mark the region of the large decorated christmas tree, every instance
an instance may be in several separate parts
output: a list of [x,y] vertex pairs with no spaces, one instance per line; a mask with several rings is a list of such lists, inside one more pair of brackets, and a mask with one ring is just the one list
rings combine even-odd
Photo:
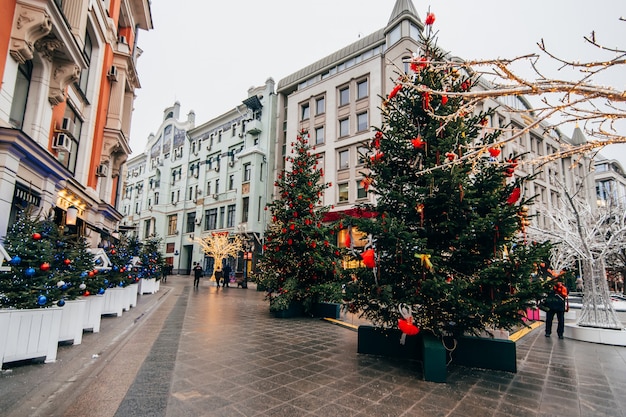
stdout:
[[[356,270],[357,278],[347,289],[352,306],[377,325],[387,327],[399,326],[404,333],[413,334],[422,329],[439,336],[479,333],[485,329],[512,328],[521,323],[525,309],[541,297],[544,283],[531,281],[532,265],[548,255],[545,245],[526,242],[522,231],[526,221],[524,214],[532,199],[522,194],[525,177],[517,175],[516,166],[522,156],[501,154],[500,131],[486,128],[494,110],[475,112],[461,110],[468,102],[452,93],[467,91],[475,87],[476,79],[446,63],[445,53],[438,48],[430,34],[434,16],[429,14],[426,35],[422,38],[420,51],[411,59],[409,72],[400,74],[389,94],[382,103],[383,122],[367,145],[369,152],[363,185],[376,195],[376,204],[364,208],[377,214],[375,218],[352,219],[352,224],[369,236],[369,244],[360,255],[365,266]],[[429,94],[428,89],[451,92],[449,96]]]
[[277,199],[268,205],[272,218],[265,236],[265,242],[259,264],[259,283],[267,289],[271,311],[287,310],[294,302],[301,303],[305,311],[309,311],[317,301],[336,301],[340,299],[341,287],[339,269],[340,253],[336,245],[335,225],[323,223],[324,216],[330,208],[321,205],[323,193],[331,185],[323,181],[323,169],[317,166],[317,158],[308,142],[308,134],[300,131],[295,142],[291,143],[291,152],[286,158],[288,165],[285,171],[279,175],[275,183],[278,193]]

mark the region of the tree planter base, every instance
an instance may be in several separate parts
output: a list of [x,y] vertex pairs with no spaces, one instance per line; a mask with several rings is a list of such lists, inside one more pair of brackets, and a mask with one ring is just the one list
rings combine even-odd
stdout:
[[40,309],[12,310],[0,310],[0,360],[2,364],[11,362],[43,358],[46,363],[56,361],[57,352],[62,312],[62,308],[44,308]]
[[137,303],[138,295],[138,289],[139,283],[134,283],[136,284],[130,284],[127,288],[129,300],[129,307],[136,307]]
[[113,314],[119,317],[122,315],[126,298],[125,288],[115,287],[117,288],[110,288],[105,291],[104,297],[104,301],[102,309],[102,315],[111,315]]
[[104,303],[104,295],[93,295],[91,296],[85,297],[86,304],[85,307],[85,313],[83,317],[83,330],[92,331],[93,333],[97,333],[100,331],[101,317],[103,309]]
[[312,313],[314,317],[328,318],[339,319],[340,317],[340,313],[341,303],[334,303],[320,302],[322,303],[317,303],[313,306]]
[[85,314],[86,302],[87,301],[79,299],[75,300],[67,301],[61,309],[62,313],[59,337],[58,342],[70,342],[75,345],[78,345],[82,343],[83,326],[83,319]]
[[155,278],[147,279],[141,278],[139,284],[139,294],[143,295],[144,294],[153,294],[157,292],[159,288],[158,287],[158,282]]
[[[415,336],[408,336],[404,345],[399,344],[402,333],[397,329],[381,329],[364,325],[358,327],[358,342],[357,349],[358,353],[415,360],[423,362],[424,380],[434,382],[445,382],[447,374],[447,364],[450,360],[455,365],[512,372],[516,372],[516,345],[513,341],[487,338],[467,337],[460,337],[455,347],[450,354],[441,340],[429,333],[420,333]],[[451,350],[454,346],[454,341],[446,340],[446,346]]]
[[274,311],[271,311],[271,314],[276,318],[286,318],[303,317],[304,311],[302,304],[298,302],[292,302],[287,309]]

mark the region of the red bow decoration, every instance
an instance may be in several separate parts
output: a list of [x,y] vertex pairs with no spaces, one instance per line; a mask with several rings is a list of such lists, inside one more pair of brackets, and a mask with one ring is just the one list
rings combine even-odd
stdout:
[[501,152],[501,150],[497,148],[488,148],[489,153],[491,157],[495,157],[494,158],[499,156]]
[[416,326],[414,325],[412,321],[412,317],[408,319],[399,318],[398,321],[398,327],[402,332],[402,333],[407,335],[410,336],[416,335],[419,333],[420,329]]
[[367,268],[374,268],[376,264],[375,257],[375,253],[373,249],[369,249],[365,251],[364,251],[361,255],[363,262]]
[[426,142],[422,140],[421,136],[417,136],[417,137],[411,140],[411,142],[414,148],[419,149],[423,148],[424,147]]
[[521,190],[519,187],[515,187],[510,195],[507,200],[506,199],[507,204],[512,205],[516,203],[520,197],[521,195]]
[[388,99],[389,100],[391,100],[402,88],[402,84],[397,84],[390,93]]
[[428,25],[433,25],[435,21],[435,14],[433,13],[428,13],[425,20],[425,24]]
[[385,153],[379,152],[375,153],[377,154],[371,156],[370,158],[372,162],[377,162],[381,160],[383,158],[384,154]]

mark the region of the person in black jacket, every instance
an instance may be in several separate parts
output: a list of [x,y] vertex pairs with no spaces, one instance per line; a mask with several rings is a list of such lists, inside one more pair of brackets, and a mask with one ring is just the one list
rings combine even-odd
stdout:
[[194,288],[198,288],[199,284],[200,277],[202,277],[203,273],[203,271],[202,266],[198,263],[194,262],[193,273],[194,271]]
[[227,261],[223,268],[223,287],[229,287],[229,283],[230,279],[231,268],[228,262]]
[[551,337],[553,319],[556,314],[557,317],[557,334],[559,339],[563,339],[564,329],[565,312],[569,310],[567,301],[568,293],[567,289],[561,282],[557,282],[552,291],[545,300],[544,303],[549,310],[546,312],[545,337]]

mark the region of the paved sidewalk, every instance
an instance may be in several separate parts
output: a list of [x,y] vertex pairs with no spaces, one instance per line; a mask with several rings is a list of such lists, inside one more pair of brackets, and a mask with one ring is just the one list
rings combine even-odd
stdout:
[[[516,374],[451,366],[445,385],[422,381],[421,364],[356,354],[357,332],[316,318],[277,319],[270,316],[263,294],[252,289],[217,288],[203,280],[199,289],[193,289],[191,278],[173,275],[158,294],[141,296],[137,307],[116,320],[130,320],[132,314],[140,314],[134,323],[85,336],[81,346],[63,348],[56,364],[24,366],[0,377],[0,408],[3,395],[22,395],[21,399],[0,409],[2,415],[81,416],[364,416],[490,416],[499,417],[530,416],[626,416],[626,348],[543,337],[543,327],[535,329],[517,342],[518,370]],[[81,373],[73,377],[65,374],[59,364],[78,361],[74,350],[93,345],[100,339],[109,339],[109,346]],[[38,373],[49,378],[55,371],[59,376],[50,399],[36,404],[43,387],[20,391],[18,380],[26,381]],[[30,400],[30,413],[16,414],[16,404]],[[6,391],[2,388],[10,379],[14,389]]]

